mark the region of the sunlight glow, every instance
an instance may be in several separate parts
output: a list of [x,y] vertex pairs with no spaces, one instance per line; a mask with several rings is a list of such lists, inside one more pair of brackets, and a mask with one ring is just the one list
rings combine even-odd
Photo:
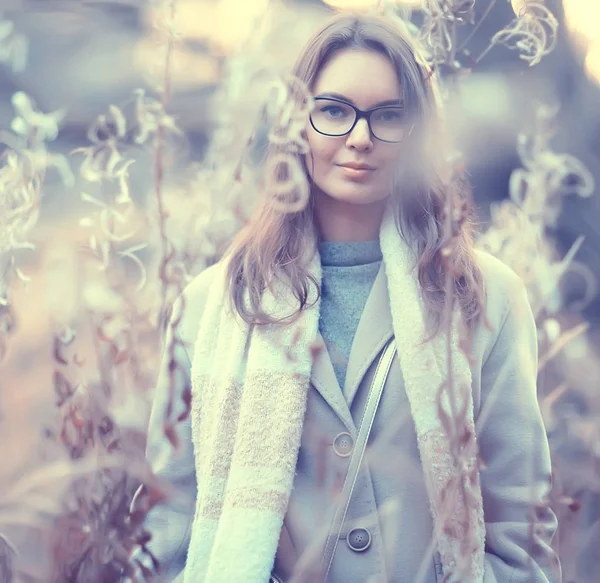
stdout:
[[[381,2],[381,0],[323,0],[325,4],[337,9],[358,10],[373,8],[378,6]],[[424,0],[397,0],[387,1],[383,0],[383,5],[395,5],[398,7],[420,7],[423,1]]]
[[214,55],[231,53],[241,46],[252,34],[257,34],[257,22],[269,6],[269,0],[255,0],[244,2],[237,0],[178,0],[175,6],[174,17],[172,21],[168,3],[148,7],[144,14],[144,21],[150,34],[138,42],[133,53],[137,66],[159,79],[163,75],[166,39],[160,31],[172,28],[175,38],[186,41],[192,40],[210,45],[211,55],[195,51],[176,41],[172,49],[169,78],[176,88],[186,90],[199,85],[214,84],[218,78],[218,65]]
[[[269,0],[255,0],[244,2],[237,0],[221,0],[217,2],[210,0],[178,0],[175,11],[174,26],[175,32],[183,38],[208,42],[228,52],[243,43],[256,29],[256,19],[265,13],[269,4]],[[151,26],[155,23],[165,23],[168,19],[168,6],[163,5],[149,8],[146,14],[147,25]]]
[[[219,77],[219,73],[217,61],[209,55],[195,53],[187,48],[176,46],[172,51],[169,74],[172,85],[179,90],[191,90],[197,87],[216,83]],[[139,68],[149,73],[156,78],[161,78],[164,74],[164,48],[150,39],[143,39],[136,44],[133,54],[135,65]]]
[[564,0],[564,10],[567,29],[575,36],[583,37],[583,40],[590,41],[600,37],[600,28],[598,24],[600,20],[600,2],[591,2],[588,0]]
[[600,83],[600,27],[597,25],[600,20],[600,3],[587,0],[564,0],[564,9],[566,26],[569,31],[576,48],[584,52],[585,58],[585,69],[590,78]]
[[528,0],[511,0],[511,5],[516,16],[519,16],[522,12],[522,11],[526,6],[528,2]]
[[588,50],[585,60],[585,68],[587,73],[589,77],[599,82],[600,82],[600,40],[597,40],[591,44]]

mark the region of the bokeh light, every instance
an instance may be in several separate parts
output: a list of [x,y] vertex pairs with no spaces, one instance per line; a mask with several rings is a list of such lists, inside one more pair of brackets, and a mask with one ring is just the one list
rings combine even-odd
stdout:
[[[324,0],[324,3],[334,8],[344,10],[361,10],[376,7],[382,4],[381,0]],[[401,7],[403,6],[416,8],[422,5],[423,0],[393,0],[387,2],[383,1],[383,5],[393,5],[396,7]]]
[[511,0],[511,5],[515,14],[517,16],[523,13],[521,12],[526,8],[528,1],[529,0]]
[[585,60],[585,66],[587,74],[596,81],[600,83],[600,27],[598,24],[600,20],[600,2],[587,0],[564,0],[564,9],[566,26],[571,36],[572,41],[577,49],[583,52]]
[[[216,2],[209,0],[179,0],[175,6],[173,27],[176,34],[184,38],[207,42],[216,47],[229,52],[242,44],[252,32],[256,32],[256,22],[265,12],[269,5],[269,0],[254,0],[247,2],[240,2],[236,0],[223,0]],[[155,5],[150,7],[146,13],[147,23],[150,27],[156,23],[167,23],[171,16],[169,5]]]

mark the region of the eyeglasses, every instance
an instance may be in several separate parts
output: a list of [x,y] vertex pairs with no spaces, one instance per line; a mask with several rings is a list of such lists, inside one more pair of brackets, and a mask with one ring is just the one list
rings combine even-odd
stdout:
[[406,111],[403,106],[380,106],[364,111],[341,99],[324,97],[316,97],[314,108],[310,115],[310,121],[313,128],[320,134],[333,137],[339,137],[349,134],[354,128],[360,119],[366,118],[371,134],[380,141],[391,143],[397,143],[402,141],[411,134],[415,124],[408,123]]

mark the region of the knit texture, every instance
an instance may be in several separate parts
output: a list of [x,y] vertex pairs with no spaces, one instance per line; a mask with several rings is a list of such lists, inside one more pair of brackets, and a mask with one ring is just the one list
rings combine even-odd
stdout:
[[354,337],[366,302],[380,267],[382,257],[379,240],[360,242],[321,242],[318,248],[322,264],[321,301],[319,327],[328,351],[340,387],[343,392],[348,362]]
[[[275,558],[281,528],[291,492],[301,437],[321,304],[311,286],[308,306],[292,326],[249,326],[228,309],[225,276],[226,256],[215,271],[196,342],[192,367],[192,431],[198,487],[198,494],[184,579],[185,583],[266,583]],[[389,207],[380,228],[380,243],[387,277],[397,347],[417,436],[434,525],[434,541],[446,573],[453,580],[467,583],[483,581],[484,536],[483,507],[476,458],[470,369],[454,328],[448,343],[444,333],[428,344],[420,345],[426,335],[420,291],[414,270],[415,258],[410,247],[400,238]],[[262,297],[263,307],[277,317],[287,316],[296,304],[289,289],[279,282],[273,293],[267,290]],[[315,242],[306,250],[309,268],[317,281],[322,282],[322,266]],[[452,392],[445,386],[448,346],[451,354]],[[461,447],[450,450],[449,432],[464,438]],[[461,428],[451,429],[453,411],[461,418]],[[464,549],[465,540],[474,540],[474,545]],[[466,537],[465,527],[477,536]]]

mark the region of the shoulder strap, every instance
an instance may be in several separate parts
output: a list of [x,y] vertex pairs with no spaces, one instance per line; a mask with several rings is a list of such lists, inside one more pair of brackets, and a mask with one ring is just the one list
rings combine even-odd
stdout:
[[393,336],[384,347],[372,381],[360,424],[354,449],[351,455],[346,476],[325,545],[320,571],[324,573],[322,581],[326,581],[332,564],[334,555],[346,516],[352,494],[362,462],[371,429],[396,348],[395,340]]

